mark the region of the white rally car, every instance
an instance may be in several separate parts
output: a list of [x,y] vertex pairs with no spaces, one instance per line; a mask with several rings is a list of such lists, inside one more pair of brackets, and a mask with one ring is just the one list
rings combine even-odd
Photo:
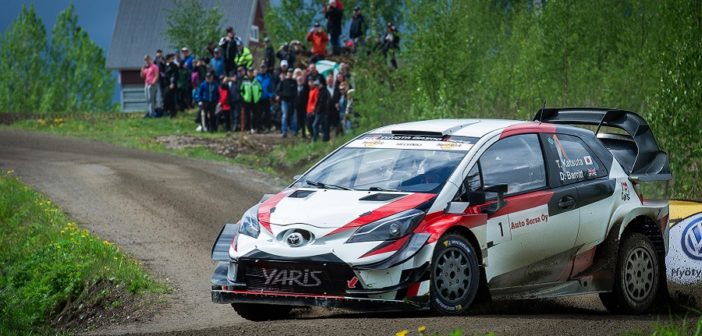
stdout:
[[282,318],[294,307],[307,306],[341,307],[364,310],[431,309],[445,315],[463,314],[477,297],[542,298],[598,292],[607,310],[620,313],[642,313],[652,308],[656,299],[666,293],[664,259],[667,248],[668,226],[668,202],[663,191],[670,177],[667,155],[659,149],[647,123],[637,114],[618,109],[541,109],[532,122],[501,120],[431,120],[388,126],[365,133],[332,152],[283,191],[265,198],[246,212],[238,223],[225,225],[212,249],[212,258],[219,262],[212,278],[212,301],[231,304],[244,319],[259,320]]

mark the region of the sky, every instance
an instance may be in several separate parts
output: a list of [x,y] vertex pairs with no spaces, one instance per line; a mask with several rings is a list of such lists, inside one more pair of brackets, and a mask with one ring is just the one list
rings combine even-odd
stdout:
[[[119,0],[73,0],[76,12],[79,19],[79,25],[83,27],[97,44],[103,48],[106,54],[108,50],[114,28],[119,2]],[[70,4],[71,0],[0,0],[0,7],[3,9],[0,12],[0,31],[5,32],[19,14],[23,5],[29,5],[34,4],[38,15],[43,21],[46,29],[49,34],[56,20],[57,15]]]
[[[119,0],[73,0],[75,8],[75,12],[78,17],[79,24],[99,46],[103,48],[105,57],[109,49],[119,4]],[[34,5],[38,15],[43,21],[49,35],[59,13],[69,5],[72,0],[0,0],[0,32],[4,33],[10,26],[19,14],[23,5]],[[116,89],[113,100],[117,101],[119,98],[119,90]]]

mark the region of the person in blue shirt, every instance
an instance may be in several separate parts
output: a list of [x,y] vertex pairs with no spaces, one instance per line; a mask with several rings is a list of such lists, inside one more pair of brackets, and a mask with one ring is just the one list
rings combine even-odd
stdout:
[[190,53],[189,49],[186,47],[181,48],[181,52],[183,59],[183,64],[184,62],[186,68],[191,71],[193,70],[193,57]]
[[224,59],[221,52],[221,49],[217,47],[217,48],[214,49],[214,56],[210,61],[210,65],[214,71],[215,78],[219,78],[225,74],[225,70]]
[[206,81],[200,84],[199,93],[199,104],[205,118],[205,122],[208,131],[213,132],[217,131],[217,121],[215,117],[215,109],[219,99],[219,85],[214,80],[214,75],[209,71],[206,76]]
[[257,81],[260,83],[262,90],[261,98],[259,102],[258,111],[262,121],[262,125],[263,131],[268,132],[271,128],[271,106],[270,102],[273,95],[273,89],[271,76],[265,64],[261,64],[260,71],[256,77]]

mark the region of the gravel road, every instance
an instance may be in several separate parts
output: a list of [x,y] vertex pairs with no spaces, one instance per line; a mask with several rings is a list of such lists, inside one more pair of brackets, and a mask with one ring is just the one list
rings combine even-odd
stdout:
[[0,130],[0,169],[12,169],[25,181],[47,195],[90,231],[121,246],[131,256],[143,261],[149,272],[176,288],[167,298],[166,307],[149,320],[116,325],[98,331],[102,334],[248,335],[329,335],[393,335],[401,329],[415,330],[420,325],[426,326],[428,331],[445,333],[459,327],[469,335],[494,331],[499,335],[508,334],[601,334],[606,335],[648,328],[659,319],[654,316],[612,316],[607,314],[595,296],[538,301],[495,302],[490,310],[467,317],[435,317],[425,313],[362,314],[337,310],[314,309],[298,311],[294,319],[263,323],[248,322],[237,316],[229,306],[210,303],[209,280],[214,264],[209,258],[212,244],[223,223],[235,221],[245,209],[266,193],[276,191],[282,183],[262,174],[238,167],[220,163],[198,161],[161,154],[133,150],[91,141],[6,130]]

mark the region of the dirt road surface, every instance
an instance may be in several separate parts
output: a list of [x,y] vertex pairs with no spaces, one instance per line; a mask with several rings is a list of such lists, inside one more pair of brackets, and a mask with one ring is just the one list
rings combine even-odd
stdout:
[[595,296],[542,301],[495,302],[492,309],[466,317],[436,317],[426,313],[365,314],[335,310],[314,309],[297,311],[293,319],[261,323],[248,322],[237,316],[230,306],[210,303],[209,280],[214,264],[209,258],[212,244],[223,223],[236,221],[246,208],[258,200],[264,193],[273,192],[283,183],[262,174],[231,165],[185,159],[172,156],[132,150],[95,142],[13,131],[0,130],[0,169],[12,169],[25,181],[47,195],[90,231],[121,246],[127,253],[143,262],[151,274],[171,284],[176,289],[167,296],[165,307],[149,320],[125,323],[97,330],[101,334],[250,335],[392,335],[403,329],[415,330],[423,324],[431,332],[445,333],[460,327],[468,334],[477,334],[493,331],[499,334],[567,334],[606,335],[649,328],[658,318],[654,316],[635,317],[607,315]]

